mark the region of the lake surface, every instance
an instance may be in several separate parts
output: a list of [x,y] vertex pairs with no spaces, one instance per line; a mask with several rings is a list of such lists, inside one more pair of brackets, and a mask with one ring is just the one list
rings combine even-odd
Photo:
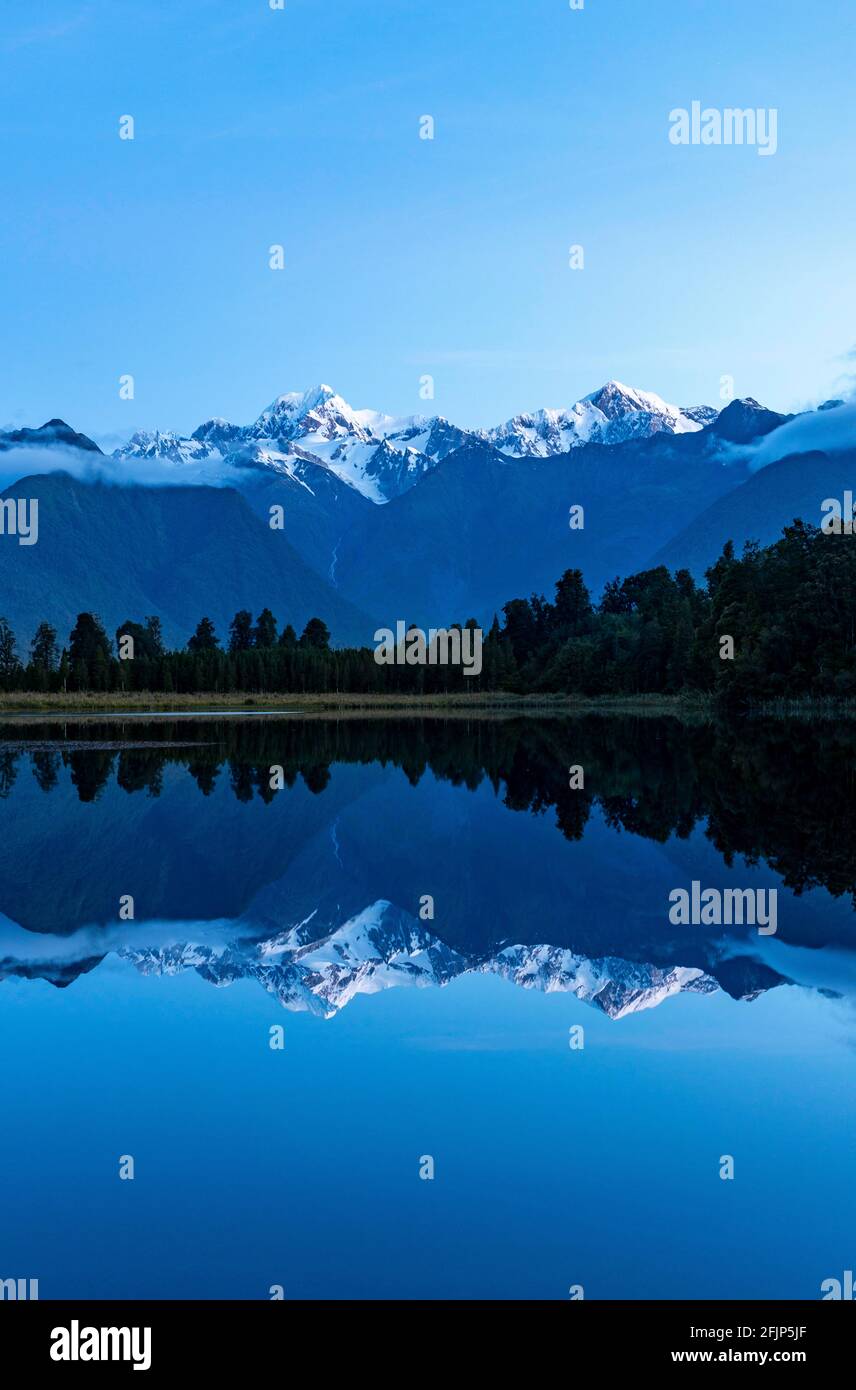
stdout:
[[[819,1298],[821,1282],[854,1267],[856,1124],[856,731],[843,724],[684,725],[663,719],[291,718],[11,721],[0,728],[0,1027],[2,1108],[0,1278],[38,1278],[41,1298],[251,1298],[381,1298],[565,1298],[579,1285],[587,1298]],[[670,921],[670,893],[692,886],[777,892],[777,929]],[[582,767],[584,786],[571,790],[569,768]]]

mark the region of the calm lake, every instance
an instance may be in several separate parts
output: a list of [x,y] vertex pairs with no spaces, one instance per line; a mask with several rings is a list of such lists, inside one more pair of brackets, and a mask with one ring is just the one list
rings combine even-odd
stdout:
[[[672,719],[227,718],[11,721],[0,726],[0,1095],[2,1102],[0,1278],[38,1278],[40,1298],[271,1298],[416,1298],[567,1299],[580,1286],[586,1299],[821,1298],[821,1282],[854,1267],[856,1128],[856,728],[781,722],[685,726]],[[669,894],[703,890],[776,891],[776,932],[764,935],[751,922],[674,922]]]

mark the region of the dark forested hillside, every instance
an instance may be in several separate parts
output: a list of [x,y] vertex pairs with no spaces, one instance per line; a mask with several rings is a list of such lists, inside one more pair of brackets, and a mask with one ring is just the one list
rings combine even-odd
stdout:
[[18,545],[13,535],[0,537],[0,609],[24,643],[30,640],[39,622],[46,619],[64,635],[81,609],[98,613],[110,631],[129,615],[157,613],[169,644],[184,644],[203,611],[224,626],[239,607],[289,606],[291,620],[302,625],[315,613],[323,612],[337,642],[370,640],[372,621],[304,561],[284,531],[274,531],[233,488],[196,486],[149,487],[78,481],[65,472],[25,477],[2,493],[2,498],[38,500],[39,544]]
[[729,541],[700,586],[686,569],[672,574],[664,565],[609,582],[595,604],[578,568],[565,571],[549,596],[510,599],[485,633],[479,670],[469,675],[461,664],[378,664],[373,646],[333,648],[327,622],[313,616],[298,637],[294,605],[281,612],[238,610],[227,629],[203,616],[183,649],[168,650],[158,614],[125,617],[110,637],[94,614],[80,613],[68,638],[43,621],[28,652],[21,649],[11,624],[0,618],[0,684],[6,689],[65,690],[264,691],[428,694],[448,691],[581,694],[593,696],[697,692],[739,703],[793,696],[856,696],[856,536],[827,534],[798,520],[770,547],[748,544],[738,557]]

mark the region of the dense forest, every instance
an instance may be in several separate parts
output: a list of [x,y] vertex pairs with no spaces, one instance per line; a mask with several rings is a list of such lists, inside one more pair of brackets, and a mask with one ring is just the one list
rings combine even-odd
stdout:
[[300,636],[288,622],[282,629],[272,611],[237,613],[223,639],[204,616],[182,650],[166,650],[157,615],[123,622],[111,639],[95,614],[81,612],[64,646],[48,622],[41,623],[25,655],[8,623],[0,617],[0,690],[49,692],[111,691],[404,694],[502,691],[518,694],[577,693],[589,696],[700,692],[739,702],[795,696],[856,696],[856,540],[795,521],[776,543],[764,549],[751,542],[738,557],[729,543],[700,586],[687,571],[659,567],[608,583],[598,603],[593,601],[579,569],[568,569],[557,582],[552,600],[540,595],[510,600],[484,636],[481,673],[467,676],[460,665],[377,664],[374,648],[333,648],[323,619],[311,618]]

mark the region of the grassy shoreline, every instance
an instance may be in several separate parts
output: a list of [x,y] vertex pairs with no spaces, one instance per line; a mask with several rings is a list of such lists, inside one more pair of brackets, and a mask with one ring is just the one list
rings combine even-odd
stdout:
[[[584,697],[580,695],[516,695],[502,692],[458,693],[425,696],[334,693],[317,694],[175,693],[122,692],[51,694],[32,692],[0,693],[0,720],[113,718],[125,715],[166,717],[171,714],[250,715],[324,717],[460,717],[565,716],[589,714],[676,718],[685,722],[699,723],[723,716],[713,697],[699,694]],[[738,720],[757,717],[809,720],[856,720],[856,700],[825,697],[767,700],[745,713],[727,716]]]
[[162,715],[174,712],[318,713],[452,713],[456,714],[479,713],[531,714],[597,712],[645,714],[704,715],[712,711],[712,702],[706,698],[654,695],[592,698],[560,695],[524,696],[501,693],[482,693],[417,696],[407,695],[359,695],[343,693],[313,694],[247,694],[197,693],[190,695],[139,692],[70,694],[63,695],[21,692],[0,694],[0,719],[31,714],[81,717],[147,713]]

